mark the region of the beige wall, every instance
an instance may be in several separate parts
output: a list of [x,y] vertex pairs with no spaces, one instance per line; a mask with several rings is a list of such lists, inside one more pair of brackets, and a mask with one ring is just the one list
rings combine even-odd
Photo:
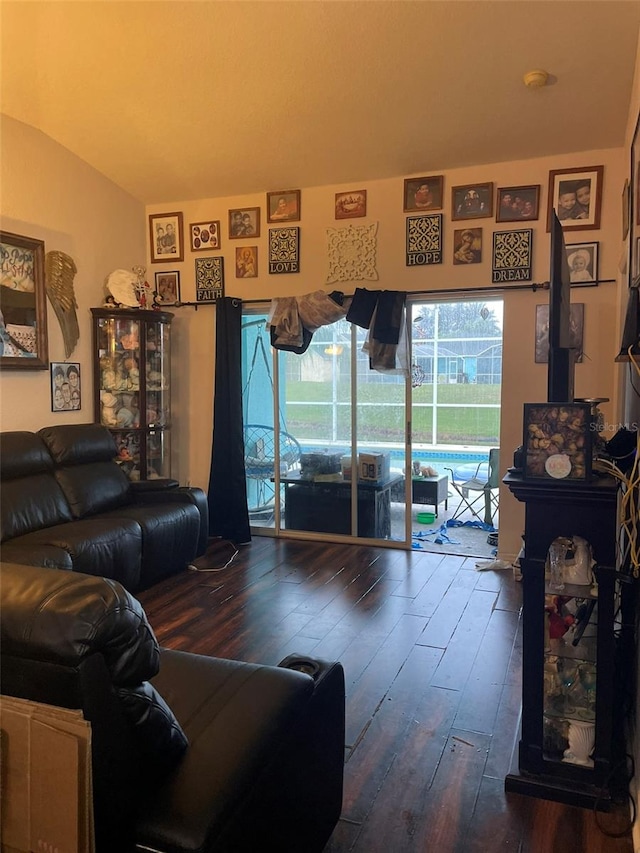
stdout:
[[[25,429],[34,430],[50,424],[94,421],[90,308],[102,304],[105,277],[116,268],[130,269],[134,264],[145,264],[144,209],[142,205],[84,162],[45,135],[20,122],[4,116],[0,124],[1,157],[0,162],[0,226],[4,230],[45,241],[45,251],[60,250],[73,257],[78,270],[74,284],[81,337],[69,360],[81,364],[82,409],[77,412],[51,413],[49,370],[6,370],[0,373],[0,429],[5,430]],[[50,361],[65,361],[64,341],[55,313],[47,299],[48,351]]]
[[[621,254],[621,192],[627,172],[627,157],[623,148],[454,170],[445,174],[444,263],[439,266],[408,268],[405,264],[405,217],[402,205],[404,178],[318,187],[302,188],[301,211],[301,273],[292,275],[270,275],[267,271],[268,226],[265,220],[266,195],[262,193],[189,202],[174,201],[146,208],[148,214],[182,210],[185,224],[185,261],[180,264],[149,264],[149,276],[164,269],[179,269],[183,301],[195,300],[195,259],[209,253],[190,253],[188,241],[188,223],[219,219],[222,227],[221,252],[225,260],[225,294],[252,300],[305,293],[318,289],[335,290],[336,284],[326,285],[326,228],[347,226],[348,222],[334,220],[334,193],[354,189],[367,189],[367,219],[353,220],[354,225],[378,222],[377,282],[351,282],[341,288],[351,293],[356,285],[397,290],[422,291],[450,288],[485,287],[491,292],[491,232],[517,226],[497,224],[494,219],[475,220],[472,225],[484,228],[483,264],[467,268],[452,265],[452,230],[462,225],[450,219],[451,187],[493,180],[495,187],[541,184],[541,215],[534,227],[533,281],[542,282],[549,279],[549,237],[546,228],[548,170],[604,164],[605,168],[601,230],[575,231],[567,235],[568,242],[599,241],[600,279],[611,279],[615,282],[573,291],[572,300],[585,303],[585,361],[576,368],[576,396],[609,396],[613,401],[602,408],[610,422],[619,403],[616,378],[621,368],[612,362],[619,346],[618,267]],[[179,454],[174,475],[206,488],[208,482],[211,441],[210,425],[213,406],[214,308],[205,305],[196,310],[187,307],[176,311],[174,345],[180,365],[180,382],[175,384],[173,415],[177,429],[174,442]],[[505,294],[504,368],[501,440],[503,473],[511,463],[513,451],[522,441],[522,403],[546,399],[546,365],[534,364],[534,328],[535,306],[549,300],[546,292],[516,291]],[[500,525],[500,552],[505,558],[514,557],[519,549],[523,518],[522,509],[506,489],[502,489]],[[233,240],[228,239],[228,209],[256,206],[261,207],[261,236],[255,239]],[[235,278],[235,246],[255,244],[259,247],[259,277],[249,281]]]

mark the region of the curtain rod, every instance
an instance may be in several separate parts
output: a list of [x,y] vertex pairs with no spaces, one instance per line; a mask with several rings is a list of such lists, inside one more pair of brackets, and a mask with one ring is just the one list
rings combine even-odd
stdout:
[[[463,288],[447,288],[425,291],[408,291],[406,296],[426,296],[448,294],[473,293],[482,293],[486,294],[503,293],[514,291],[530,290],[535,293],[539,290],[548,290],[550,286],[550,281],[545,281],[499,287],[491,287],[483,286]],[[615,283],[616,279],[599,279],[591,282],[579,282],[571,283],[571,288],[596,287],[601,284],[610,283]],[[201,306],[217,304],[214,302],[181,302],[171,307],[186,307],[193,306],[196,310]],[[270,299],[243,299],[236,297],[245,305],[260,304],[271,301]],[[353,294],[343,294],[346,299],[353,298]]]

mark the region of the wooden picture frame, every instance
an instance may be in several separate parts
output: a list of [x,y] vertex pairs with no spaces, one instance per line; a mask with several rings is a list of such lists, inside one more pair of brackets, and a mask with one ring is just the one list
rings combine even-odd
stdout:
[[220,221],[209,221],[189,224],[190,244],[190,248],[192,252],[203,251],[219,250],[221,245],[220,238]]
[[149,214],[150,244],[150,251],[151,263],[160,263],[184,261],[183,215],[180,211],[171,213],[155,214]]
[[496,222],[506,222],[533,221],[539,219],[539,207],[540,185],[520,186],[498,188],[496,202]]
[[154,303],[160,307],[176,306],[181,303],[180,282],[180,275],[179,271],[163,271],[155,273],[155,284]]
[[49,367],[48,352],[46,296],[44,266],[44,241],[0,230],[0,369],[45,369]]
[[354,191],[335,193],[335,219],[337,220],[366,217],[367,209],[367,190],[356,190]]
[[592,420],[590,403],[567,402],[563,403],[536,403],[524,404],[524,434],[523,445],[525,454],[524,479],[544,480],[551,482],[555,480],[588,481],[591,477],[592,461]]
[[474,228],[454,229],[453,250],[453,265],[467,265],[481,263],[482,259],[482,234],[483,228]]
[[444,175],[411,178],[404,179],[403,212],[410,212],[426,210],[442,210],[443,204]]
[[76,362],[51,362],[50,367],[51,391],[51,412],[76,411],[81,409],[81,402],[80,364]]
[[571,283],[576,285],[594,283],[598,282],[598,254],[599,242],[582,242],[584,243],[566,244],[567,259],[569,266]]
[[267,223],[273,223],[299,221],[301,217],[301,190],[284,190],[275,192],[267,192]]
[[228,214],[229,216],[229,238],[232,239],[252,238],[260,236],[260,207],[249,207],[251,208],[230,209]]
[[551,213],[555,210],[564,230],[579,230],[600,229],[603,176],[604,166],[589,166],[570,169],[553,170],[549,172],[549,181],[547,221],[547,231],[551,231]]
[[236,278],[254,278],[258,276],[258,246],[238,246],[235,250],[235,272]]
[[452,220],[487,218],[493,216],[493,182],[456,186],[452,188],[452,209],[451,216]]

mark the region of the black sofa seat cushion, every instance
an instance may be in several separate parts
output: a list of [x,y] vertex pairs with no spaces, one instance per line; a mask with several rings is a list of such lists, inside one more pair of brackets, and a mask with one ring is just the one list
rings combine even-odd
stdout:
[[296,720],[305,715],[314,692],[314,681],[310,676],[291,670],[215,658],[161,648],[160,672],[152,681],[174,712],[189,741],[189,749],[176,769],[142,806],[137,819],[137,844],[155,849],[182,853],[186,851],[283,849],[271,843],[274,839],[261,836],[259,825],[238,830],[258,834],[254,848],[226,836],[232,825],[235,831],[236,809],[246,816],[247,803],[266,798],[265,777],[291,744],[296,728]]
[[[138,504],[122,507],[100,514],[99,518],[124,519],[136,522],[142,530],[142,559],[139,579],[136,588],[142,590],[168,576],[184,570],[196,555],[200,525],[200,513],[193,503],[159,503],[148,506]],[[180,565],[175,564],[179,554]]]
[[130,590],[136,589],[140,581],[142,550],[142,529],[134,519],[102,517],[69,522],[29,533],[11,540],[10,547],[19,548],[51,546],[67,552],[71,560],[74,571],[96,576],[112,578]]

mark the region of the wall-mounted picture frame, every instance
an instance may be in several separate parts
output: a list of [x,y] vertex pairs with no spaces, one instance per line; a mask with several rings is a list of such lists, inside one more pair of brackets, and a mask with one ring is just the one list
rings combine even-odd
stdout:
[[216,257],[198,258],[195,259],[196,293],[196,303],[213,303],[224,297],[224,256],[214,256]]
[[482,228],[454,229],[453,252],[453,265],[465,265],[481,263],[482,259]]
[[258,274],[258,246],[240,246],[235,248],[235,272],[236,278],[255,278]]
[[444,175],[411,178],[404,179],[403,212],[409,212],[425,210],[440,210],[443,206]]
[[[536,305],[535,346],[535,354],[534,359],[535,363],[545,364],[549,363],[549,303]],[[570,303],[570,345],[575,351],[575,363],[581,363],[583,359],[584,311],[584,303]]]
[[452,220],[487,218],[493,216],[493,198],[494,186],[493,182],[456,186],[452,188],[452,209],[451,216]]
[[592,467],[592,418],[589,403],[568,403],[524,404],[524,432],[523,445],[525,453],[524,478],[549,481],[558,480],[586,481],[590,479]]
[[551,231],[551,213],[555,210],[564,230],[587,230],[600,228],[600,220],[604,166],[590,166],[570,169],[553,170],[549,172],[549,192],[547,218],[547,231]]
[[275,192],[267,192],[267,221],[270,223],[288,221],[299,221],[301,217],[301,190],[284,190]]
[[180,261],[184,260],[183,214],[179,212],[155,214],[149,214],[150,244],[151,263],[162,263]]
[[252,208],[229,209],[229,239],[237,239],[260,236],[260,207],[250,207]]
[[219,250],[221,245],[220,238],[220,220],[195,223],[189,224],[190,246],[192,252],[201,251]]
[[406,266],[422,266],[443,263],[443,214],[438,213],[406,217]]
[[335,193],[335,220],[365,217],[367,210],[367,190],[357,190],[355,191]]
[[287,274],[300,272],[300,228],[296,226],[273,228],[268,230],[269,238],[269,274]]
[[44,265],[44,241],[0,230],[0,370],[13,369],[45,369],[49,367],[48,352],[46,299]]
[[630,188],[629,179],[626,179],[623,188],[621,200],[622,206],[622,239],[626,240],[629,233],[630,223]]
[[513,229],[509,231],[497,231],[493,233],[492,283],[532,281],[532,257],[533,229]]
[[594,283],[598,281],[598,242],[582,242],[584,243],[566,244],[567,258],[569,266],[571,283],[580,284]]
[[539,207],[540,185],[529,185],[525,186],[498,188],[496,203],[496,222],[520,221],[531,221],[539,219]]
[[154,303],[161,307],[176,306],[181,302],[180,285],[180,275],[179,271],[164,271],[155,273],[155,286]]
[[50,367],[51,391],[51,412],[76,411],[81,410],[81,397],[80,364],[75,362],[51,362]]

